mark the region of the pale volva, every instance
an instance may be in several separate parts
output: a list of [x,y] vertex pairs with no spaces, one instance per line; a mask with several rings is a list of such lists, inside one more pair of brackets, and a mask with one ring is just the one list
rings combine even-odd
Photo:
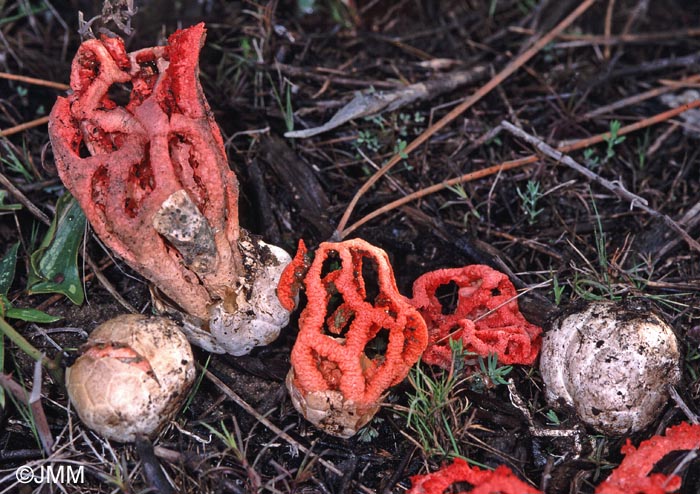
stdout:
[[592,302],[582,309],[562,316],[544,336],[539,370],[546,385],[546,398],[553,405],[561,401],[573,407],[584,422],[599,431],[610,434],[622,434],[643,429],[657,417],[669,397],[669,387],[680,381],[680,356],[677,340],[671,328],[642,301],[624,303]]
[[175,415],[194,381],[195,371],[193,355],[188,341],[175,322],[167,318],[138,315],[122,315],[103,323],[90,334],[83,353],[66,372],[66,385],[70,399],[82,421],[89,427],[107,438],[122,442],[133,442],[138,434],[152,436]]

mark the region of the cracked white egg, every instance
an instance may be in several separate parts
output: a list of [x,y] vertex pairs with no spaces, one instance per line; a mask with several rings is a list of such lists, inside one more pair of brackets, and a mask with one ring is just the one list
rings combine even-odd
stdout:
[[609,434],[625,434],[643,429],[655,420],[668,400],[670,386],[678,383],[681,377],[679,344],[670,326],[650,310],[647,304],[633,301],[625,303],[593,302],[581,310],[561,316],[544,336],[540,362],[540,371],[546,387],[546,399],[553,406],[563,403],[572,407],[583,422],[601,432]]
[[122,315],[108,321],[94,329],[83,348],[83,352],[66,372],[66,386],[70,400],[83,423],[106,438],[122,442],[133,442],[137,435],[153,436],[176,414],[194,381],[195,375],[194,359],[190,345],[176,323],[167,318],[138,315]]

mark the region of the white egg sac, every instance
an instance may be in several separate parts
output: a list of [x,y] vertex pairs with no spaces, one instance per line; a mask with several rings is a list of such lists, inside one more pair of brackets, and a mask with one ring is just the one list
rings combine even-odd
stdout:
[[539,369],[546,386],[546,399],[554,406],[562,401],[575,409],[581,420],[598,431],[609,434],[623,434],[643,429],[656,419],[669,397],[669,388],[680,381],[680,357],[677,339],[671,328],[643,303],[593,302],[580,311],[562,316],[544,336]]

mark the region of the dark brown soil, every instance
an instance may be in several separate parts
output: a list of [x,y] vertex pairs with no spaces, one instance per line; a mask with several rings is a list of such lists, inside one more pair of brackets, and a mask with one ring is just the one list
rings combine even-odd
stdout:
[[[354,1],[168,2],[153,0],[139,5],[126,46],[131,50],[153,45],[175,29],[206,21],[208,39],[201,58],[201,80],[225,139],[230,162],[241,183],[241,221],[244,227],[293,253],[300,237],[311,247],[330,239],[355,192],[379,166],[476,90],[522,51],[534,33],[546,34],[581,1]],[[410,296],[413,280],[427,270],[478,263],[506,272],[519,290],[554,279],[563,290],[557,298],[551,281],[518,299],[528,320],[544,327],[560,310],[586,300],[644,298],[671,324],[682,344],[683,381],[677,390],[690,413],[700,410],[700,255],[667,224],[570,168],[542,155],[536,163],[445,189],[381,215],[352,232],[388,251],[401,293]],[[197,359],[232,390],[295,441],[291,444],[227,397],[222,388],[203,378],[188,408],[151,445],[108,444],[80,425],[60,384],[44,375],[42,402],[60,457],[86,465],[85,484],[64,484],[65,492],[142,492],[171,484],[177,492],[296,492],[303,493],[406,492],[411,476],[435,470],[450,459],[421,445],[401,412],[414,390],[407,380],[392,389],[369,431],[344,441],[317,431],[293,409],[283,385],[297,328],[296,317],[275,343],[239,358],[196,352]],[[504,119],[552,145],[607,132],[615,120],[626,126],[670,109],[658,96],[615,107],[608,105],[696,74],[700,66],[700,3],[693,1],[601,0],[513,75],[407,157],[361,198],[349,224],[387,203],[428,186],[534,152],[532,146],[505,131],[489,135]],[[620,448],[628,438],[635,444],[691,417],[671,401],[651,427],[628,437],[609,437],[584,428],[571,410],[547,405],[537,367],[514,366],[510,390],[471,368],[450,395],[455,401],[435,413],[449,424],[454,442],[442,425],[435,431],[435,445],[491,468],[506,463],[523,479],[549,493],[592,491],[621,460]],[[594,173],[648,200],[648,207],[676,221],[693,239],[700,239],[700,123],[680,115],[632,133],[614,146],[604,142],[570,154]],[[25,293],[33,227],[41,238],[47,228],[25,209],[0,215],[0,252],[22,239],[17,272],[8,297],[16,307],[38,307],[63,319],[41,328],[68,328],[45,337],[36,325],[9,320],[34,346],[52,358],[64,351],[61,366],[69,365],[92,328],[125,310],[84,265],[86,302],[78,307],[65,298]],[[101,2],[76,1],[47,3],[12,2],[0,3],[0,63],[4,72],[68,83],[71,58],[79,44],[78,10],[88,19],[100,14]],[[457,89],[373,118],[361,118],[309,139],[284,139],[287,93],[294,113],[294,130],[321,125],[359,91],[385,91],[479,66],[486,67],[485,77]],[[2,138],[0,173],[50,218],[63,188],[56,174],[45,125]],[[10,399],[0,413],[0,492],[32,492],[15,483],[14,470],[44,456],[27,419]],[[0,130],[46,115],[60,90],[0,79]],[[152,312],[147,283],[88,234],[86,250],[118,292],[139,311]],[[34,362],[14,345],[6,342],[4,372],[30,390]],[[696,460],[679,467],[683,493],[700,492],[700,465]],[[656,469],[665,474],[674,471],[683,455],[669,455]],[[238,438],[236,451],[210,430],[222,431],[222,424]],[[8,165],[11,148],[30,172],[26,177]],[[602,43],[608,6],[612,6],[610,44]],[[528,183],[539,186],[534,206],[525,206]],[[514,392],[533,416],[534,427],[513,401]],[[335,475],[317,460],[332,462],[344,475]],[[147,473],[161,467],[168,480]],[[562,429],[559,438],[540,432]],[[302,14],[301,4],[314,5]],[[124,34],[111,22],[108,29]],[[18,202],[10,193],[5,203]]]

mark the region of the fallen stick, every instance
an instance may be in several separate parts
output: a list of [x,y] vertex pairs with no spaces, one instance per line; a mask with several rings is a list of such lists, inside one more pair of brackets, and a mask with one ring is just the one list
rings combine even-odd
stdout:
[[[425,188],[393,201],[373,211],[343,230],[337,234],[340,239],[344,238],[365,223],[381,215],[415,200],[455,185],[468,182],[513,169],[536,163],[541,157],[535,154],[514,160],[507,161],[462,175]],[[700,107],[700,99],[691,102],[644,119],[619,129],[617,135],[622,136],[658,123],[666,121],[688,110]],[[563,143],[556,150],[565,153],[586,148],[604,141],[610,137],[610,133],[606,132],[589,138]],[[495,135],[502,127],[497,125],[489,135]]]
[[[289,444],[308,455],[317,458],[318,462],[334,474],[341,477],[345,474],[330,462],[322,458],[301,444],[284,431],[279,428],[256,410],[221,380],[209,371],[198,366],[200,369],[210,381],[218,387],[224,394],[271,431],[284,440]],[[375,494],[373,490],[359,483],[358,489],[367,494]]]
[[482,65],[465,71],[457,71],[438,78],[414,84],[388,92],[380,91],[365,93],[357,93],[353,99],[334,114],[332,118],[320,126],[287,132],[283,135],[288,138],[306,138],[330,131],[350,121],[363,117],[367,117],[385,112],[395,111],[417,101],[430,99],[460,87],[474,82],[487,74],[487,67]]
[[525,64],[576,20],[593,4],[596,0],[585,0],[572,12],[550,31],[536,41],[526,50],[509,63],[503,69],[463,102],[457,106],[441,119],[426,130],[392,158],[363,184],[351,200],[339,222],[334,236],[342,239],[346,233],[345,227],[352,213],[360,198],[384,175],[394,166],[431,137],[489,93]]
[[4,137],[18,133],[47,123],[49,119],[49,116],[45,116],[8,128],[0,131],[0,137]]
[[70,86],[66,84],[48,80],[4,72],[0,72],[0,79],[12,80],[29,84],[52,88],[60,90],[69,90]]
[[683,238],[690,247],[700,253],[700,244],[695,240],[677,223],[667,215],[661,213],[648,206],[647,200],[627,190],[619,181],[613,182],[601,177],[587,168],[575,161],[574,159],[550,146],[538,138],[530,134],[506,121],[502,121],[500,125],[507,131],[533,145],[540,152],[562,163],[596,183],[609,190],[619,197],[629,201],[631,208],[636,207],[655,217],[660,218]]

